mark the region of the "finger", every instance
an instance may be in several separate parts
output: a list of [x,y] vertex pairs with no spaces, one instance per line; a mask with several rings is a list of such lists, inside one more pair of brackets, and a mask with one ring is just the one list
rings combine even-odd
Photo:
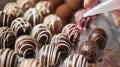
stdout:
[[94,6],[97,2],[97,0],[84,0],[84,7],[86,8],[90,8]]
[[112,15],[113,15],[115,21],[115,25],[120,26],[120,9],[112,11]]

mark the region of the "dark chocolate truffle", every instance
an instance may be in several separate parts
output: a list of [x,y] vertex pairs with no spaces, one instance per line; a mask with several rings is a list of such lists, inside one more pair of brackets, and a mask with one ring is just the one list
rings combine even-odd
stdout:
[[40,14],[44,17],[43,18],[48,15],[54,13],[54,9],[52,4],[48,1],[40,1],[36,4],[35,8],[38,10],[39,14]]
[[60,17],[55,14],[51,14],[47,16],[44,20],[43,24],[44,24],[48,27],[52,34],[57,34],[61,32],[62,30],[63,24],[61,23],[63,23],[61,19],[59,18]]
[[65,2],[63,1],[65,0],[46,0],[52,3],[55,9],[60,5]]
[[12,7],[17,7],[17,6],[16,2],[11,2],[7,3],[4,7],[4,10]]
[[56,48],[57,46],[60,52],[61,50],[61,55],[64,57],[68,56],[70,54],[71,50],[71,44],[70,40],[67,35],[66,35],[62,33],[61,33],[57,35],[56,36],[55,34],[51,40],[51,44],[56,46]]
[[36,3],[36,0],[17,0],[17,6],[20,8],[24,11],[25,11],[31,7],[34,7]]
[[2,11],[0,11],[0,27],[4,27],[5,26],[9,27],[11,22],[10,23],[10,18],[7,14]]
[[34,57],[36,52],[35,53],[36,49],[36,44],[35,40],[31,37],[27,35],[23,35],[21,36],[16,40],[15,47],[15,51],[18,56],[25,58],[33,58]]
[[83,0],[66,0],[66,4],[72,9],[77,10],[81,8],[82,8],[84,3],[83,4]]
[[65,60],[63,64],[63,67],[88,67],[88,63],[86,59],[83,55],[77,54],[73,54],[75,55],[71,55],[67,58]]
[[74,46],[79,42],[80,36],[80,31],[75,24],[69,24],[67,25],[62,29],[62,33],[66,34],[69,38],[73,46]]
[[17,56],[14,52],[14,51],[7,48],[8,49],[0,49],[0,67],[17,67],[18,60]]
[[52,36],[51,33],[47,27],[43,24],[39,24],[35,26],[34,27],[31,33],[31,34],[34,39],[36,39],[37,42],[45,44],[49,43]]
[[44,67],[43,64],[41,64],[38,60],[32,59],[28,59],[24,61],[20,64],[20,66],[18,67]]
[[89,37],[90,40],[96,41],[96,42],[99,47],[100,50],[101,48],[101,50],[105,48],[108,37],[106,33],[103,29],[98,28],[94,30],[93,30]]
[[85,17],[84,19],[83,14],[88,10],[86,9],[82,9],[78,10],[75,14],[75,21],[77,25],[80,30],[87,30],[85,29],[89,28],[91,21],[92,23],[93,16]]
[[89,40],[84,42],[80,45],[79,52],[80,54],[84,55],[89,63],[92,63],[96,61],[99,51],[99,49],[97,45],[95,44],[97,43],[91,40]]
[[21,17],[18,18],[17,18],[11,23],[11,27],[16,33],[17,37],[21,36],[22,35],[29,35],[32,29],[32,27],[30,23],[25,19]]
[[71,19],[74,13],[74,10],[70,9],[72,8],[69,8],[67,4],[63,4],[61,5],[56,9],[55,13],[63,20],[63,24],[65,25],[69,22],[70,22]]
[[39,52],[39,62],[40,62],[46,66],[44,67],[57,67],[58,63],[59,64],[61,52],[58,51],[58,48],[54,47],[56,46],[50,45],[46,45],[42,47]]
[[38,24],[42,23],[43,19],[43,16],[40,14],[38,12],[36,8],[29,8],[24,14],[24,18],[29,21],[29,23],[33,26],[37,25]]
[[0,30],[0,44],[2,49],[9,48],[13,49],[14,47],[15,42],[16,38],[16,35],[14,31],[13,30],[13,29],[6,27],[1,27]]
[[15,6],[7,6],[9,7],[5,7],[7,8],[3,10],[10,18],[10,22],[12,22],[15,18],[20,17],[24,14],[23,13],[21,9],[19,7]]

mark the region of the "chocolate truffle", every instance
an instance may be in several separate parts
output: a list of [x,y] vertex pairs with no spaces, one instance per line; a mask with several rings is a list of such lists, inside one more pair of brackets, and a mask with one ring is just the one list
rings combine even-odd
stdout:
[[58,51],[58,48],[54,47],[56,46],[50,45],[46,45],[42,47],[39,52],[39,62],[40,62],[46,66],[44,67],[57,67],[58,63],[59,64],[61,52]]
[[36,2],[36,0],[17,0],[17,6],[23,10],[24,11],[25,11],[30,8],[35,6]]
[[71,55],[67,58],[65,60],[63,64],[63,67],[88,67],[88,63],[86,59],[83,55],[79,54],[73,54],[75,55]]
[[46,1],[40,1],[36,4],[35,8],[38,10],[39,14],[42,14],[43,18],[48,15],[54,13],[54,9],[52,4],[50,2]]
[[100,50],[103,50],[105,48],[108,37],[106,33],[103,29],[98,28],[94,30],[93,30],[89,37],[90,40],[96,41],[97,45],[98,45]]
[[10,18],[7,14],[2,11],[0,11],[0,27],[1,27],[8,26],[6,27],[10,26]]
[[13,49],[14,47],[15,42],[16,38],[16,35],[14,31],[13,30],[13,29],[6,27],[1,27],[0,30],[0,44],[2,49],[9,48]]
[[17,37],[21,36],[22,35],[29,35],[32,29],[32,27],[28,21],[22,17],[18,17],[20,18],[16,18],[11,24],[11,28],[16,32]]
[[62,29],[62,33],[66,34],[69,38],[73,46],[74,46],[79,42],[80,36],[80,31],[75,24],[69,24],[67,25]]
[[33,58],[35,55],[36,48],[36,44],[35,40],[31,37],[27,35],[23,35],[21,36],[16,40],[15,47],[15,51],[18,56],[25,58]]
[[89,28],[91,21],[92,23],[93,16],[91,16],[83,18],[83,14],[88,10],[86,9],[82,9],[78,10],[75,14],[75,21],[77,25],[80,30],[87,30],[85,29]]
[[7,48],[8,49],[0,49],[0,67],[17,67],[18,60],[17,56],[14,52],[14,51]]
[[60,52],[61,50],[61,55],[64,57],[68,56],[70,54],[71,50],[71,44],[70,40],[67,35],[66,35],[62,33],[61,33],[57,35],[56,36],[55,34],[51,40],[51,44],[56,46],[56,48],[57,46]]
[[61,19],[59,18],[60,17],[54,14],[50,14],[52,15],[48,15],[44,20],[43,24],[44,24],[48,27],[52,34],[57,34],[61,32],[63,26],[62,22],[63,23]]
[[95,62],[99,52],[99,49],[97,45],[95,44],[97,43],[91,40],[89,40],[84,42],[80,45],[79,52],[80,54],[84,55],[89,63],[91,63]]
[[81,8],[82,8],[84,3],[83,4],[83,0],[66,0],[66,4],[72,9],[77,10]]
[[3,10],[10,18],[10,22],[12,22],[15,18],[20,17],[24,14],[23,13],[21,9],[19,7],[15,6],[8,6],[7,8],[6,6],[4,10]]
[[49,43],[52,36],[51,33],[47,27],[43,24],[39,24],[35,26],[34,27],[32,30],[31,34],[34,39],[36,39],[37,42],[45,44]]
[[34,59],[29,59],[25,60],[25,61],[21,63],[19,67],[44,67],[43,64],[42,64],[38,61]]
[[60,5],[65,2],[63,1],[65,0],[46,0],[52,3],[55,9]]
[[33,26],[38,25],[36,24],[42,23],[43,19],[43,16],[37,12],[39,11],[36,10],[36,8],[29,8],[24,14],[24,18],[29,21],[29,23]]
[[70,9],[72,8],[69,8],[67,4],[63,4],[61,5],[56,9],[55,13],[63,20],[63,24],[65,25],[69,22],[70,22],[71,19],[74,13],[74,10]]

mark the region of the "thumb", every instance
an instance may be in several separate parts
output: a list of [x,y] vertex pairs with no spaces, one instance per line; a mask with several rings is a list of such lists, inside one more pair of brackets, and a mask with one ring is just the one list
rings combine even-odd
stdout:
[[84,0],[84,7],[86,8],[90,8],[97,4],[98,0]]
[[112,15],[113,15],[115,21],[115,25],[120,26],[120,9],[112,11]]

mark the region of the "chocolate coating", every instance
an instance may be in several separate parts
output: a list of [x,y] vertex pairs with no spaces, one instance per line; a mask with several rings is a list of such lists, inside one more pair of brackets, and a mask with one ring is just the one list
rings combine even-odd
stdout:
[[43,64],[42,64],[38,61],[34,59],[29,59],[25,60],[25,61],[21,63],[19,67],[44,67]]
[[52,39],[51,40],[51,44],[56,46],[56,48],[57,46],[60,52],[61,50],[61,56],[65,57],[69,55],[71,51],[71,44],[70,40],[67,35],[66,35],[62,33],[61,33],[57,35],[54,35]]
[[12,22],[15,18],[20,17],[23,15],[23,11],[18,7],[17,6],[15,3],[10,3],[6,4],[6,5],[3,11],[10,17],[10,22]]
[[44,24],[48,27],[52,34],[57,34],[61,32],[63,25],[62,20],[59,18],[60,17],[54,14],[51,14],[47,16],[44,20],[43,24]]
[[71,55],[66,58],[63,64],[63,67],[88,67],[88,63],[86,59],[83,55],[77,54],[73,54],[75,55]]
[[94,17],[91,16],[84,18],[81,16],[88,10],[86,9],[81,9],[77,11],[74,16],[75,16],[75,21],[77,25],[80,30],[87,30],[85,29],[89,28],[91,21],[92,23],[92,18]]
[[69,8],[67,4],[63,4],[61,5],[57,8],[55,12],[57,16],[58,15],[62,20],[63,22],[63,26],[64,25],[68,24],[68,21],[69,23],[75,11],[70,8]]
[[27,35],[23,35],[21,36],[16,40],[15,47],[15,51],[18,56],[25,58],[33,58],[35,55],[36,48],[36,44],[35,40],[31,37]]
[[70,24],[66,25],[62,30],[62,33],[66,34],[69,38],[73,46],[75,46],[79,41],[80,35],[80,31],[75,24]]
[[43,19],[43,16],[40,14],[38,12],[36,8],[29,8],[24,14],[24,18],[29,21],[29,22],[33,27],[38,24],[42,23]]
[[78,9],[82,8],[84,3],[83,4],[83,0],[66,0],[66,3],[70,8],[74,10],[78,10]]
[[11,22],[10,23],[10,18],[7,14],[2,11],[0,11],[0,27],[4,27],[5,26],[9,27]]
[[17,67],[18,60],[17,56],[14,52],[14,51],[7,48],[8,49],[0,49],[0,67]]
[[58,48],[54,47],[56,46],[50,45],[46,45],[42,47],[39,52],[39,62],[40,62],[46,66],[44,67],[57,67],[58,63],[59,64],[61,52],[58,51]]
[[13,49],[14,47],[15,41],[16,39],[16,35],[14,31],[13,30],[13,29],[6,27],[1,27],[0,30],[0,44],[2,49],[8,48]]
[[95,62],[99,52],[99,49],[97,45],[95,44],[97,43],[91,40],[89,40],[84,42],[80,45],[79,52],[80,54],[84,55],[89,63],[91,63]]
[[39,14],[40,14],[44,17],[43,18],[50,14],[54,13],[54,8],[52,4],[48,1],[40,1],[36,4],[35,8],[38,10]]
[[43,24],[39,24],[35,26],[34,25],[33,31],[32,29],[31,36],[35,39],[36,39],[37,42],[45,44],[49,43],[52,36],[51,33],[47,27]]
[[106,33],[103,29],[98,28],[94,30],[93,30],[89,37],[89,40],[97,41],[96,42],[99,47],[99,49],[103,50],[105,48],[107,41],[108,37]]
[[17,37],[21,36],[22,35],[29,35],[32,29],[32,27],[30,23],[24,18],[22,17],[18,17],[20,18],[16,18],[11,24],[11,28],[16,32]]

